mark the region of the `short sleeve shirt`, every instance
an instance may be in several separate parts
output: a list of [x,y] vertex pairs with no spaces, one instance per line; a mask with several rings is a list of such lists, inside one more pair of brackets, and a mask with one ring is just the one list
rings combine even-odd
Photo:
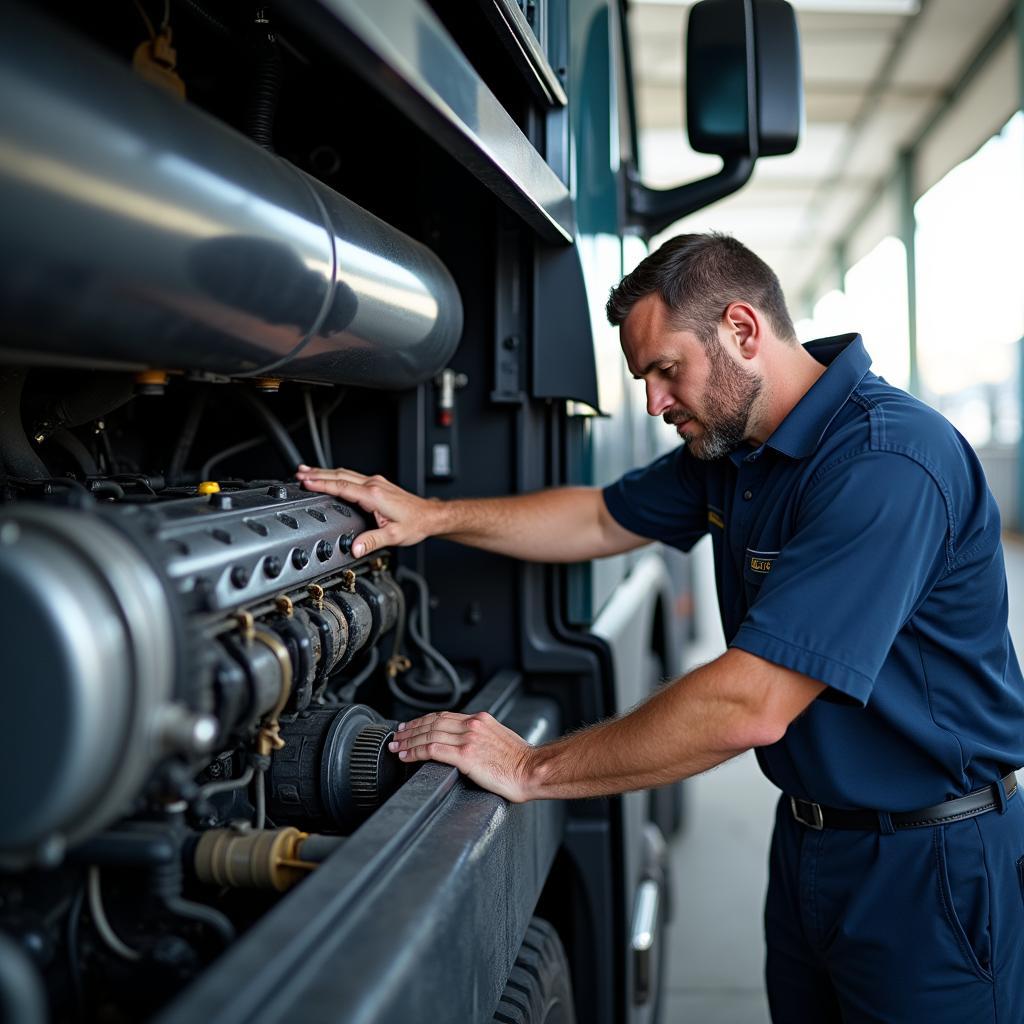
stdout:
[[998,511],[978,460],[968,443],[935,411],[874,375],[860,336],[848,335],[811,342],[806,349],[828,368],[762,446],[743,446],[716,460],[700,461],[683,445],[604,489],[609,514],[632,532],[687,551],[704,533],[711,533],[721,616],[728,644],[823,682],[828,687],[777,743],[756,751],[763,771],[785,793],[827,805],[896,811],[914,809],[979,788],[1024,762],[1024,682],[1007,627],[1007,593]]

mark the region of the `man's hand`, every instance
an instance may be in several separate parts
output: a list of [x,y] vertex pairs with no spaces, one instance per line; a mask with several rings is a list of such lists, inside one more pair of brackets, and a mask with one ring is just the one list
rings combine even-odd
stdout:
[[432,760],[452,765],[478,785],[515,803],[524,802],[532,798],[529,786],[531,756],[534,750],[530,744],[485,712],[469,715],[447,712],[426,715],[399,726],[394,741],[388,745],[405,763]]
[[361,534],[354,539],[352,552],[357,558],[386,546],[409,546],[420,542],[432,534],[431,524],[439,503],[409,493],[380,476],[367,476],[345,468],[329,469],[300,465],[296,474],[299,481],[309,490],[332,494],[358,506],[374,516],[378,528]]

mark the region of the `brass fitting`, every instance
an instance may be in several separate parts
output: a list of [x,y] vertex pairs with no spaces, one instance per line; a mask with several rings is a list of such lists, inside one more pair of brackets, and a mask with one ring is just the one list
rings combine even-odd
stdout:
[[252,641],[254,636],[254,618],[251,612],[243,610],[238,612],[235,617],[243,641],[247,647]]
[[301,881],[318,864],[301,860],[301,847],[309,835],[293,827],[240,833],[230,829],[214,829],[202,833],[195,850],[194,863],[197,876],[206,884],[236,888],[258,888],[285,891]]
[[275,750],[282,749],[285,745],[279,734],[279,716],[286,705],[292,689],[292,669],[290,657],[284,644],[274,633],[263,629],[253,629],[253,639],[267,646],[276,657],[281,671],[281,689],[277,704],[265,716],[257,738],[257,751],[261,756],[270,757]]

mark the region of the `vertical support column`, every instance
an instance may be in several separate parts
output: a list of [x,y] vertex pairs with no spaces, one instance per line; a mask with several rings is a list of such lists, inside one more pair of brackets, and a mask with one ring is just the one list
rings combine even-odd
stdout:
[[[1015,32],[1017,41],[1018,71],[1018,109],[1024,112],[1024,0],[1017,0],[1015,7]],[[1024,533],[1024,437],[1017,439],[1017,506],[1014,526],[1020,532]],[[1020,406],[1024,411],[1024,336],[1018,342],[1018,373],[1019,385],[1018,390]]]
[[914,186],[915,170],[915,153],[911,150],[901,151],[899,160],[900,201],[901,213],[901,233],[906,255],[909,368],[909,392],[917,397],[921,392],[917,345],[916,249],[916,219],[914,210],[915,194]]
[[847,244],[846,240],[843,239],[835,243],[833,252],[836,277],[836,285],[839,291],[846,293],[845,277],[849,267]]

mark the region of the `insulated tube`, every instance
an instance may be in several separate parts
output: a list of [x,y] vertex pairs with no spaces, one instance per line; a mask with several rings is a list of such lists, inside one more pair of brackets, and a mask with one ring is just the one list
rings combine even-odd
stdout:
[[407,388],[430,378],[450,360],[462,330],[462,303],[449,272],[430,250],[220,122],[142,81],[102,51],[21,5],[5,8],[0,55],[0,341],[6,361],[205,371],[235,377],[262,375],[382,388]]

